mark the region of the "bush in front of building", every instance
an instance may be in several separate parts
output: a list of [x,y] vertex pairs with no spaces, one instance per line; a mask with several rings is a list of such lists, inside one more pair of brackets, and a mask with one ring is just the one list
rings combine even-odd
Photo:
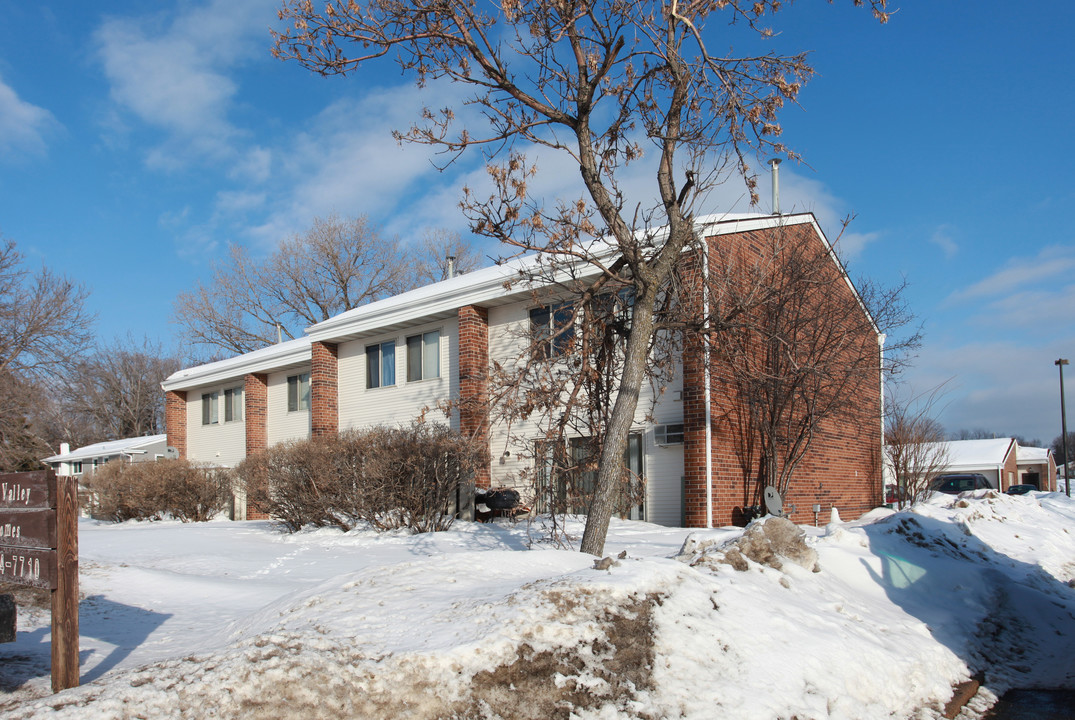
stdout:
[[441,531],[450,527],[461,493],[469,494],[473,473],[487,458],[488,451],[484,444],[463,436],[442,425],[417,422],[406,428],[380,427],[364,430],[347,430],[335,436],[282,443],[247,458],[237,469],[249,503],[281,522],[291,532],[308,525],[350,530],[362,522],[377,530],[407,528],[415,532]]
[[155,462],[129,463],[116,460],[105,464],[81,482],[89,491],[86,504],[91,517],[117,522],[134,519],[141,520],[157,520],[170,517],[185,522],[208,521],[226,509],[232,495],[233,473],[229,469],[203,466],[184,460],[162,460]]

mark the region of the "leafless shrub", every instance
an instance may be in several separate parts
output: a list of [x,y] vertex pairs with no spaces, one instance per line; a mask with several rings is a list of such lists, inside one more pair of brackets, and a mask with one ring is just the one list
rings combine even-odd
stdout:
[[323,438],[282,443],[243,461],[238,470],[250,501],[294,531],[308,524],[316,527],[335,526],[347,531],[362,521],[379,530],[408,528],[416,532],[444,531],[452,524],[454,506],[460,492],[469,492],[470,477],[486,455],[479,442],[463,437],[440,425],[416,423],[408,428],[377,427],[372,429],[346,431],[333,438]]
[[133,519],[147,520],[171,517],[187,522],[201,522],[208,521],[225,509],[230,493],[232,474],[228,469],[202,466],[183,460],[164,460],[151,463],[127,463],[116,461],[106,464],[82,482],[89,490],[88,507],[91,517],[118,522]]

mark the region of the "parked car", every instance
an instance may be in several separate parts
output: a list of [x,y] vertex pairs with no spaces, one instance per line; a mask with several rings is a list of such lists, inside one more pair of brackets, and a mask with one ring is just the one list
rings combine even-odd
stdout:
[[1030,484],[1020,484],[1016,485],[1010,486],[1006,492],[1011,495],[1021,495],[1038,490],[1037,486]]
[[982,489],[993,489],[991,485],[985,476],[979,473],[950,473],[937,476],[930,485],[931,490],[947,494],[958,494],[964,492]]

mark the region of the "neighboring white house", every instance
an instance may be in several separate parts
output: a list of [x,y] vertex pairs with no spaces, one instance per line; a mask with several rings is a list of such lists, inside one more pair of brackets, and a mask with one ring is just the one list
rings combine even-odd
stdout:
[[[1015,438],[998,438],[950,441],[939,444],[948,459],[942,473],[979,473],[985,476],[994,488],[1004,491],[1013,485],[1024,484],[1036,485],[1040,490],[1055,490],[1056,466],[1050,449],[1019,446]],[[891,477],[891,470],[886,463],[886,477]]]
[[71,451],[68,443],[60,443],[60,454],[42,459],[52,467],[58,476],[74,476],[79,477],[88,474],[108,462],[118,460],[129,462],[153,461],[165,457],[168,436],[160,434],[96,443]]
[[[519,282],[538,262],[531,256],[459,276],[347,311],[307,329],[305,336],[239,356],[176,372],[165,380],[168,445],[190,460],[233,466],[252,453],[287,440],[331,435],[349,428],[408,424],[420,415],[444,419],[454,429],[488,439],[492,461],[475,479],[479,486],[513,485],[525,471],[533,471],[543,434],[538,427],[514,425],[510,431],[490,420],[488,402],[491,364],[511,364],[528,355],[529,338],[557,319],[553,297],[540,304],[528,282]],[[633,424],[628,463],[646,482],[646,494],[636,517],[665,525],[707,526],[729,524],[745,503],[742,472],[718,426],[722,392],[705,363],[692,357],[658,398],[645,386]],[[880,375],[861,390],[862,406],[876,411],[876,421],[845,429],[820,442],[803,466],[803,494],[794,498],[801,510],[818,506],[826,516],[835,505],[845,517],[856,517],[880,502]],[[802,242],[829,245],[812,214],[776,216],[713,217],[698,221],[710,245],[747,246],[767,232],[786,229]],[[862,303],[848,280],[846,294],[836,293],[833,302]],[[435,410],[448,401],[456,404],[447,419]],[[878,338],[872,335],[863,339],[877,348]]]

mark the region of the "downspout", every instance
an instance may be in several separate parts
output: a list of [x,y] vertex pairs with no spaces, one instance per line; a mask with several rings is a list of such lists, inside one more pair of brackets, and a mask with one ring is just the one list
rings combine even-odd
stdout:
[[712,442],[711,427],[712,409],[711,386],[710,318],[708,279],[709,275],[709,263],[708,238],[703,238],[702,245],[703,266],[702,271],[702,299],[705,316],[703,326],[703,370],[705,421],[705,472],[706,494],[706,528],[710,530],[713,526],[712,460]]
[[[877,340],[879,348],[879,374],[880,406],[881,446],[880,450],[881,474],[881,505],[886,501],[886,485],[885,470],[887,463],[885,452],[885,404],[884,381],[884,344],[886,340],[886,334],[878,333]],[[893,477],[896,487],[896,508],[901,509],[901,493],[899,477]],[[895,467],[892,474],[895,476]]]

